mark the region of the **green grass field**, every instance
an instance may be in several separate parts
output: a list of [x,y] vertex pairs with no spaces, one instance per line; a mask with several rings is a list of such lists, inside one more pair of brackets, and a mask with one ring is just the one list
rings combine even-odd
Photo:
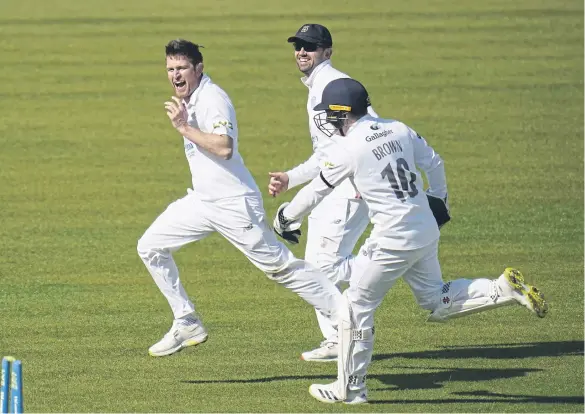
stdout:
[[[75,1],[1,0],[0,9],[0,353],[24,360],[25,411],[38,412],[583,412],[583,216],[583,2],[575,0],[398,1],[254,0],[167,2],[161,0]],[[334,64],[367,85],[378,114],[404,121],[418,131],[445,158],[453,221],[443,229],[440,255],[444,278],[498,276],[506,266],[516,266],[547,294],[552,306],[548,318],[540,320],[521,307],[505,308],[443,324],[430,324],[402,281],[387,296],[376,316],[377,338],[368,382],[371,404],[356,407],[320,404],[306,392],[310,383],[334,379],[336,365],[300,362],[299,353],[315,346],[321,340],[312,309],[294,295],[270,281],[227,242],[216,235],[176,253],[184,284],[197,305],[211,334],[207,343],[167,358],[150,358],[146,350],[170,328],[171,312],[136,253],[136,241],[167,204],[184,194],[191,181],[180,137],[172,129],[162,106],[171,94],[164,68],[164,44],[180,36],[204,44],[206,72],[230,94],[238,112],[241,154],[262,188],[269,217],[292,192],[277,200],[267,197],[267,171],[289,168],[308,158],[311,150],[305,109],[306,93],[286,39],[305,22],[319,22],[331,28],[335,45]],[[303,244],[292,250],[302,256]]]

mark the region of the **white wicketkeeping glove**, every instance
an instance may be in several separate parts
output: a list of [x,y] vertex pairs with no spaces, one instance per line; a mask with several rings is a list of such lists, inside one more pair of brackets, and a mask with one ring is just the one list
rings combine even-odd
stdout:
[[300,226],[301,228],[302,220],[303,219],[291,220],[285,217],[283,212],[286,206],[290,204],[289,202],[284,202],[278,209],[273,224],[275,232],[283,239],[287,242],[291,244],[298,244],[301,233]]

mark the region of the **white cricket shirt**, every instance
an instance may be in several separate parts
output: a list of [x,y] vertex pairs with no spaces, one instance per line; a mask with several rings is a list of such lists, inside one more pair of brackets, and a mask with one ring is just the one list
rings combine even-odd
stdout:
[[[289,189],[313,179],[318,175],[320,169],[324,167],[325,157],[330,147],[335,145],[337,135],[329,137],[322,132],[317,126],[314,120],[315,115],[323,111],[315,111],[313,108],[322,101],[322,94],[327,84],[336,79],[345,78],[350,78],[348,75],[334,68],[331,64],[331,60],[326,60],[317,66],[313,71],[310,76],[301,78],[304,85],[308,87],[309,91],[307,103],[307,108],[309,127],[313,149],[313,154],[307,161],[292,169],[287,172],[289,179]],[[355,198],[357,192],[349,181],[341,184],[333,193],[331,197],[348,198]],[[371,107],[367,109],[372,116],[378,116]]]
[[429,206],[423,186],[423,181],[417,167],[426,173],[432,194],[445,198],[447,191],[443,160],[417,133],[401,122],[373,117],[366,115],[352,126],[345,137],[337,136],[339,145],[332,147],[326,157],[325,166],[314,180],[300,191],[284,212],[286,217],[294,219],[304,216],[330,192],[345,181],[352,181],[368,206],[371,221],[374,226],[370,236],[382,247],[395,250],[408,250],[423,247],[438,239],[439,231],[436,221]]
[[184,137],[184,146],[192,177],[193,190],[202,200],[209,201],[252,193],[260,193],[258,188],[238,151],[238,131],[235,110],[229,96],[206,75],[203,75],[201,82],[186,103],[188,114],[188,123],[193,127],[198,128],[203,132],[230,136],[233,140],[233,155],[228,161],[205,150]]

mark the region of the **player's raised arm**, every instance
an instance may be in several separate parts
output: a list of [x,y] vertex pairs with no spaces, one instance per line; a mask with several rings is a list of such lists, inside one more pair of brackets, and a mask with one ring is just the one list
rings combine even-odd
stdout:
[[235,112],[233,108],[229,108],[227,103],[220,101],[214,102],[215,105],[207,108],[206,122],[203,128],[209,132],[205,132],[198,128],[191,125],[187,122],[188,113],[185,103],[176,97],[172,97],[172,101],[166,102],[165,105],[169,117],[174,126],[181,135],[190,141],[209,152],[223,159],[229,160],[233,154],[234,141],[232,137],[235,123]]
[[223,159],[227,160],[231,159],[233,152],[233,140],[229,135],[223,134],[206,133],[198,129],[187,124],[177,129],[181,135],[205,150]]

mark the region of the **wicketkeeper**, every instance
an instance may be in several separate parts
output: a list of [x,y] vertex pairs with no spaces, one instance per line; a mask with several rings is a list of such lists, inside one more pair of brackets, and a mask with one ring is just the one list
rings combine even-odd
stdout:
[[[369,99],[365,88],[357,81],[350,79],[337,79],[326,85],[320,102],[313,108],[324,115],[317,121],[320,129],[336,134],[338,146],[330,148],[325,166],[314,180],[300,191],[291,202],[280,207],[274,222],[280,232],[288,231],[290,226],[297,227],[302,219],[330,193],[341,184],[349,181],[354,185],[369,208],[373,230],[351,265],[350,287],[344,292],[340,309],[339,334],[338,379],[335,383],[325,385],[315,384],[310,387],[311,395],[322,402],[355,404],[367,402],[366,373],[372,357],[374,338],[374,312],[397,279],[402,277],[412,290],[419,305],[430,312],[429,320],[439,322],[511,304],[523,305],[540,317],[547,315],[548,307],[543,295],[535,287],[525,284],[522,274],[516,269],[508,268],[496,279],[459,279],[443,283],[438,257],[439,227],[448,216],[446,177],[442,160],[420,135],[399,121],[374,117],[367,114]],[[424,192],[422,179],[417,167],[426,173],[430,189]],[[429,206],[429,198],[434,205],[437,219]]]

